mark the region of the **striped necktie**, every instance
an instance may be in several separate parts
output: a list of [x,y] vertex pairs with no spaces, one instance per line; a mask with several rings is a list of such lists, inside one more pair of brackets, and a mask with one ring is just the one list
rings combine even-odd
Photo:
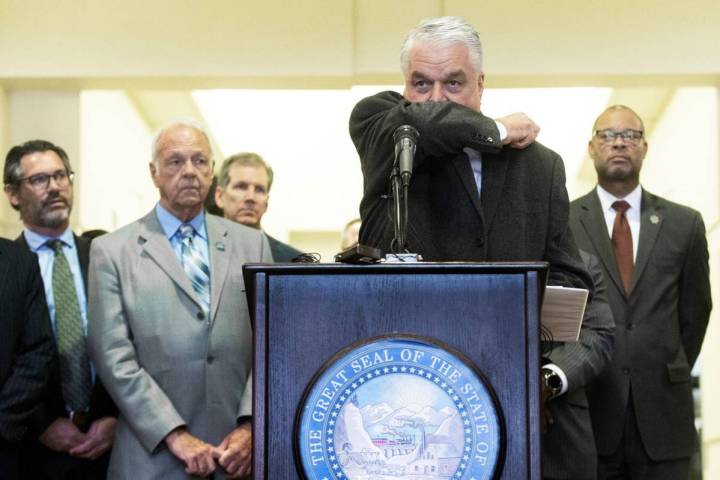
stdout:
[[72,412],[83,412],[88,410],[92,387],[89,361],[81,314],[73,278],[68,261],[63,252],[63,242],[57,238],[46,243],[55,252],[52,273],[52,287],[56,320],[56,338],[60,362],[62,391],[65,402]]
[[189,278],[196,293],[206,316],[209,320],[210,306],[210,273],[209,268],[200,251],[194,244],[195,230],[192,225],[187,224],[183,224],[178,228],[178,233],[181,239],[181,256],[183,269]]

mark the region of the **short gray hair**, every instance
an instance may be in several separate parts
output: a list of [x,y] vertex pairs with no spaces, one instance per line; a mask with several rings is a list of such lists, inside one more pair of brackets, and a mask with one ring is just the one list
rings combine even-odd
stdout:
[[158,156],[159,152],[158,149],[160,140],[163,134],[167,132],[170,129],[177,126],[182,126],[194,129],[202,134],[205,138],[210,148],[210,160],[212,160],[212,148],[208,133],[207,133],[206,129],[200,122],[193,118],[189,117],[178,117],[171,120],[159,129],[154,135],[152,143],[152,161],[157,167],[159,160]]
[[400,60],[403,73],[407,74],[409,67],[409,53],[415,43],[427,43],[440,47],[447,47],[457,44],[464,44],[468,49],[470,60],[479,75],[482,71],[482,65],[483,57],[481,39],[475,28],[460,17],[451,16],[423,19],[416,27],[409,31],[404,40],[400,52]]
[[241,152],[233,155],[227,158],[222,164],[218,180],[218,185],[223,188],[227,187],[230,181],[229,170],[233,165],[255,167],[259,167],[265,169],[268,179],[267,193],[269,193],[273,180],[274,174],[271,167],[259,154],[251,152]]

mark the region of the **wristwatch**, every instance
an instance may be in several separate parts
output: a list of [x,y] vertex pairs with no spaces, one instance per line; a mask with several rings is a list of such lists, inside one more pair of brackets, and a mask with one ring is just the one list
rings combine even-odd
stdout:
[[552,397],[556,397],[561,393],[562,389],[562,380],[560,376],[552,369],[548,368],[541,368],[541,374],[543,383],[551,392]]

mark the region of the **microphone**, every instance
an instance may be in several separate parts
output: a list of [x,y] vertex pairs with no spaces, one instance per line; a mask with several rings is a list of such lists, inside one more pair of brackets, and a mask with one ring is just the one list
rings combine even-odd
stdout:
[[413,168],[414,156],[416,149],[416,143],[420,133],[413,127],[409,125],[402,125],[395,130],[393,135],[393,139],[395,146],[395,160],[398,165],[403,186],[405,187],[409,186],[410,179],[412,175]]

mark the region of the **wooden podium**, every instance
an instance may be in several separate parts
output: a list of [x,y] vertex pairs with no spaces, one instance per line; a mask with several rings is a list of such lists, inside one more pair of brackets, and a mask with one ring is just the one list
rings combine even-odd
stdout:
[[306,389],[317,373],[331,357],[349,345],[370,337],[401,332],[431,338],[460,352],[479,368],[494,390],[504,423],[503,456],[495,478],[541,480],[539,368],[540,307],[547,271],[547,263],[508,263],[486,264],[454,263],[416,263],[411,264],[354,265],[330,264],[245,265],[244,270],[249,307],[254,323],[254,467],[254,479],[303,479],[298,463],[295,441],[298,408]]

